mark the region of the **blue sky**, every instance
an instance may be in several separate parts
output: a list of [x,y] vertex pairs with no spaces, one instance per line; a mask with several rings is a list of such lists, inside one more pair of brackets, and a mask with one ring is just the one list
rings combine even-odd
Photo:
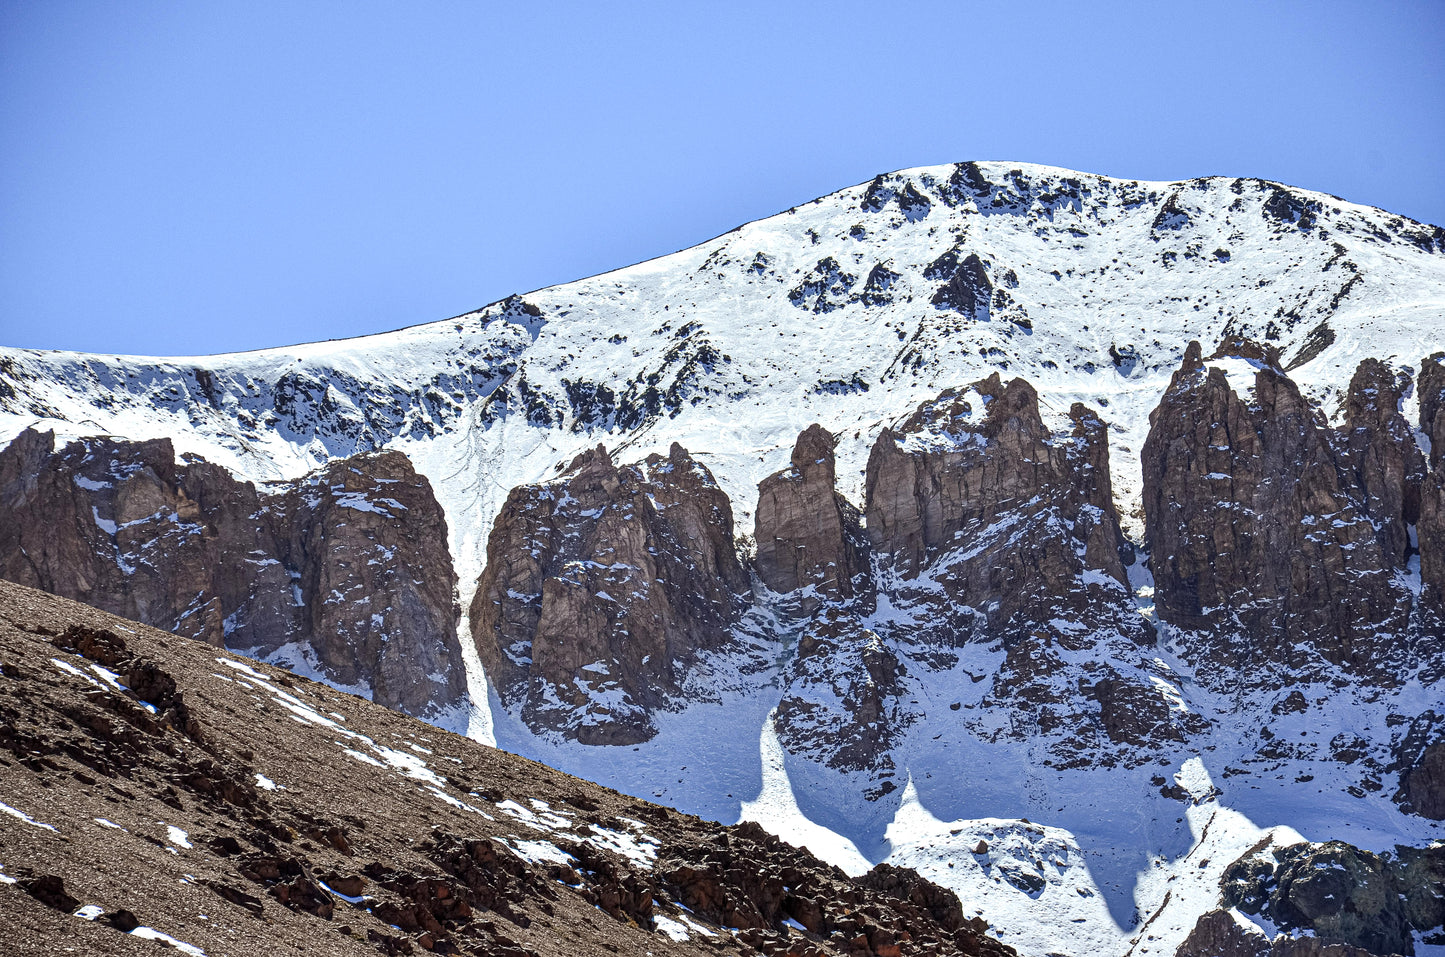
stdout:
[[1211,174],[1258,176],[1328,192],[1440,225],[1445,215],[1445,3],[783,3],[264,3],[0,1],[0,345],[143,354],[204,354],[364,334],[447,317],[517,292],[559,283],[672,251],[887,170],[977,158],[1037,162],[1138,179],[1178,179]]

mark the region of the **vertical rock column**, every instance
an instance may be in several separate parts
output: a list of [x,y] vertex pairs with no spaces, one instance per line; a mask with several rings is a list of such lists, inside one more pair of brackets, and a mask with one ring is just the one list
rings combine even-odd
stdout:
[[862,530],[860,511],[835,491],[834,435],[815,423],[800,434],[792,452],[790,468],[771,475],[760,484],[755,528],[757,545],[756,569],[760,578],[773,591],[784,594],[806,589],[798,598],[800,614],[809,616],[826,602],[863,598],[865,606],[872,601],[867,540]]
[[[1266,353],[1255,359],[1254,390],[1248,402],[1236,394],[1222,368],[1205,366],[1198,343],[1191,343],[1158,408],[1151,415],[1151,428],[1143,449],[1144,503],[1157,610],[1163,620],[1199,633],[1193,653],[1226,676],[1274,664],[1304,675],[1326,663],[1385,679],[1399,664],[1411,600],[1395,577],[1386,549],[1400,546],[1405,496],[1395,475],[1411,470],[1407,453],[1392,447],[1398,427],[1389,414],[1387,395],[1367,396],[1371,382],[1385,389],[1377,370],[1367,369],[1357,376],[1346,440],[1358,452],[1350,458],[1374,495],[1352,482],[1352,471],[1334,450],[1334,433]],[[1378,531],[1368,511],[1372,505],[1382,513]]]

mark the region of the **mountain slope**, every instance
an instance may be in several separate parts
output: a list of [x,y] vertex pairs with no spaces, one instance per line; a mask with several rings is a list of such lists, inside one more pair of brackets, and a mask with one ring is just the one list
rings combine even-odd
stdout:
[[983,936],[983,922],[967,919],[953,895],[900,869],[883,867],[858,882],[750,826],[725,828],[651,805],[441,731],[346,694],[45,594],[0,581],[0,783],[0,910],[10,916],[8,953],[50,954],[64,941],[92,953],[152,952],[157,938],[189,954],[239,954],[292,948],[311,954],[469,953],[511,957],[604,953],[898,955],[900,943],[912,954],[1004,956],[1012,951]]
[[[1272,828],[1379,849],[1437,838],[1439,826],[1392,801],[1400,780],[1429,780],[1440,754],[1440,673],[1418,657],[1429,626],[1416,623],[1387,670],[1361,685],[1344,654],[1299,669],[1277,654],[1268,680],[1240,686],[1203,649],[1246,651],[1223,630],[1205,642],[1200,622],[1229,630],[1231,609],[1183,623],[1175,597],[1195,568],[1155,583],[1158,501],[1151,421],[1195,339],[1212,395],[1251,431],[1297,389],[1289,425],[1260,445],[1231,445],[1229,470],[1247,473],[1303,435],[1318,499],[1295,513],[1250,490],[1268,528],[1328,515],[1339,500],[1365,519],[1323,546],[1322,581],[1348,580],[1371,548],[1386,588],[1357,607],[1421,604],[1431,594],[1442,499],[1426,494],[1414,522],[1380,518],[1406,509],[1364,476],[1394,473],[1379,455],[1417,443],[1416,458],[1437,453],[1430,357],[1445,345],[1445,232],[1316,193],[1249,179],[1140,184],[1041,167],[980,163],[890,173],[656,261],[510,299],[455,319],[360,340],[177,361],[0,350],[0,426],[11,435],[32,424],[65,435],[160,436],[254,480],[292,478],[333,457],[384,446],[406,452],[443,504],[464,608],[487,562],[488,540],[519,486],[543,501],[578,455],[602,442],[611,469],[682,446],[728,498],[746,564],[760,481],[777,490],[804,429],[816,421],[835,437],[829,483],[813,513],[865,511],[867,536],[829,545],[855,576],[870,548],[868,581],[857,590],[778,594],[781,578],[753,578],[728,642],[709,639],[651,716],[646,740],[595,748],[531,721],[516,697],[490,694],[472,660],[473,736],[707,817],[758,819],[854,871],[883,859],[910,863],[987,905],[987,917],[1025,953],[1167,953],[1216,902],[1222,870]],[[1018,455],[982,454],[956,514],[934,527],[920,517],[916,558],[902,565],[888,527],[909,528],[903,482],[969,474],[950,442],[994,442],[985,407],[1009,395],[1008,433],[1033,436]],[[1197,483],[1186,539],[1220,519],[1222,503],[1246,504],[1243,481],[1213,493],[1225,468],[1162,470]],[[1045,497],[1030,511],[995,496],[986,521],[975,492],[998,476]],[[1373,406],[1382,425],[1364,428],[1371,384],[1350,385],[1369,357],[1399,395]],[[1055,626],[1044,607],[1071,593],[1080,603]],[[1337,457],[1333,425],[1349,422],[1360,437]],[[605,536],[569,560],[602,564]],[[1018,562],[1010,519],[1034,536]],[[961,605],[980,613],[971,639],[962,639]],[[870,466],[883,437],[904,457]],[[1299,621],[1309,640],[1335,626]],[[759,576],[777,556],[759,541]],[[608,686],[578,705],[608,707]],[[1078,562],[1057,550],[1077,534]],[[1271,570],[1270,554],[1239,569]],[[1130,940],[1146,924],[1156,942]],[[988,578],[1007,566],[1012,586]]]

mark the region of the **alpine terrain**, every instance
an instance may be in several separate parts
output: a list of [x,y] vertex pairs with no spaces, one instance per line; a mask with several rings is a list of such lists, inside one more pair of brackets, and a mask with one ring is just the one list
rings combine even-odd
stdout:
[[[0,578],[198,641],[164,647],[255,672],[262,697],[286,667],[321,701],[344,691],[617,791],[723,824],[781,856],[769,832],[838,868],[828,899],[883,892],[927,910],[955,891],[966,916],[920,917],[912,937],[853,935],[847,954],[929,953],[948,934],[987,934],[1027,956],[1445,954],[1445,230],[1318,193],[1249,178],[1140,183],[1017,163],[967,163],[889,173],[668,256],[385,335],[231,355],[168,359],[0,349]],[[617,904],[635,926],[678,926],[693,946],[737,923],[658,884],[656,905]],[[794,911],[766,912],[764,936],[718,937],[772,954],[795,946],[842,946]],[[542,850],[494,838],[570,886],[586,842]],[[0,816],[0,865],[34,857],[35,826]],[[445,803],[508,800],[548,821],[477,771]],[[451,862],[466,828],[450,823],[412,851]],[[14,747],[0,776],[10,794],[35,768]],[[86,664],[51,652],[47,689]]]

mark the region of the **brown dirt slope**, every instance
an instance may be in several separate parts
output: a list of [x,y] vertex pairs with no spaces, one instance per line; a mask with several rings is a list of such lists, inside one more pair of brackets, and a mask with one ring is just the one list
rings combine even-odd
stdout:
[[0,583],[0,949],[9,954],[153,954],[170,947],[216,957],[269,954],[359,955],[433,952],[507,957],[616,954],[1005,955],[1013,951],[984,935],[983,922],[965,918],[957,897],[909,871],[883,866],[856,880],[750,825],[724,827],[618,794],[265,665],[8,582]]

